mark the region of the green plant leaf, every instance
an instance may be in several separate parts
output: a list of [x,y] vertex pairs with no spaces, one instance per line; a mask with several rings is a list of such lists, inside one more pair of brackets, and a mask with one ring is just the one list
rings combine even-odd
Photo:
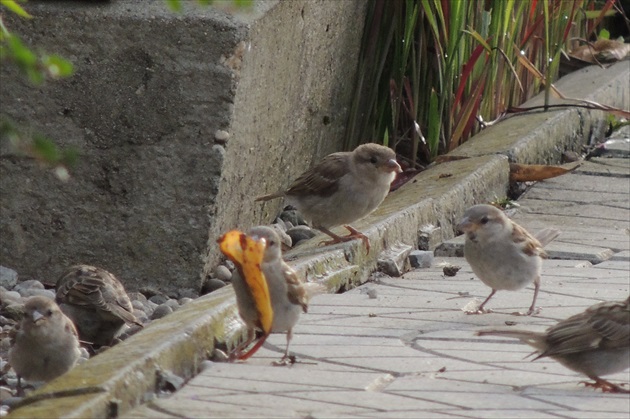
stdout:
[[50,140],[41,135],[36,134],[33,138],[33,151],[36,157],[50,164],[57,163],[60,159],[61,155],[56,145]]
[[29,19],[33,17],[25,11],[15,0],[0,0],[0,5],[7,7],[9,10],[18,15],[22,17]]
[[57,55],[47,55],[49,56],[44,56],[42,60],[48,71],[51,76],[55,78],[67,77],[73,74],[73,67],[72,63]]
[[175,12],[181,12],[183,8],[180,0],[165,0],[170,9]]
[[610,32],[604,28],[602,29],[601,29],[598,35],[598,39],[605,39],[609,40],[610,38]]

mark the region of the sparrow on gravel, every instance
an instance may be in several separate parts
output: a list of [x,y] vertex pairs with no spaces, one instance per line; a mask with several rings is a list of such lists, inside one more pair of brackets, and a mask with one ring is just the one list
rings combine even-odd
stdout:
[[601,389],[606,392],[617,392],[630,393],[628,390],[599,377],[620,372],[630,368],[630,296],[623,302],[604,302],[591,306],[585,311],[562,321],[542,332],[537,332],[522,330],[483,330],[475,333],[479,336],[500,336],[516,338],[536,349],[534,360],[545,357],[550,357],[573,371],[583,374],[596,382],[585,385]]
[[76,265],[68,269],[58,280],[56,286],[56,300],[62,310],[74,323],[77,328],[81,340],[92,344],[97,347],[111,345],[113,341],[121,332],[125,324],[143,325],[134,316],[131,302],[122,284],[114,275],[103,269],[87,265]]
[[469,314],[482,314],[490,311],[484,310],[484,306],[498,290],[519,290],[534,282],[534,295],[532,303],[526,315],[532,315],[536,309],[535,305],[540,285],[540,276],[542,265],[542,260],[548,256],[542,248],[557,237],[561,233],[555,229],[545,229],[541,231],[534,237],[522,227],[509,219],[500,209],[490,205],[475,205],[467,210],[457,228],[466,234],[464,249],[464,254],[474,273],[480,278],[483,283],[492,288],[491,293],[475,311],[467,312]]
[[[284,355],[277,364],[281,365],[289,362],[289,346],[292,335],[292,329],[298,322],[301,312],[307,313],[309,298],[314,294],[323,291],[321,285],[313,283],[304,283],[290,266],[283,261],[281,253],[281,242],[276,232],[271,228],[264,226],[258,226],[249,230],[248,236],[257,241],[264,240],[265,244],[264,256],[260,268],[266,280],[273,312],[272,333],[287,332],[287,342]],[[249,338],[240,348],[246,347],[253,339],[257,316],[252,294],[238,270],[235,270],[231,281],[236,295],[239,314],[248,328]]]
[[[288,188],[268,195],[257,197],[255,201],[265,201],[285,196],[287,203],[295,207],[313,227],[333,238],[322,243],[326,245],[349,241],[358,238],[362,239],[369,253],[369,240],[366,236],[349,225],[373,212],[384,200],[390,189],[390,185],[398,173],[402,172],[394,151],[387,147],[372,143],[361,145],[351,152],[339,152],[328,155],[296,179]],[[342,224],[351,233],[346,236],[339,236],[329,230]]]
[[64,315],[56,303],[47,297],[35,296],[26,300],[24,307],[24,316],[21,321],[10,333],[11,346],[8,353],[8,361],[18,375],[18,392],[21,392],[21,379],[36,381],[49,381],[67,372],[73,367],[80,356],[80,350],[77,332],[71,320]]

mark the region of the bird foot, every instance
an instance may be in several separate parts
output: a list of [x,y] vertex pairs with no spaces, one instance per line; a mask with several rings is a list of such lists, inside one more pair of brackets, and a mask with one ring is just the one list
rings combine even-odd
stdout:
[[491,309],[483,308],[484,307],[480,307],[475,310],[471,310],[465,311],[465,314],[471,315],[488,314],[493,313],[495,312]]
[[537,315],[541,313],[542,309],[541,307],[530,307],[530,309],[526,312],[513,312],[512,315],[519,316],[526,316]]
[[584,384],[586,388],[587,387],[592,387],[596,389],[598,388],[602,390],[602,392],[609,393],[617,393],[630,394],[630,390],[622,387],[621,386],[600,378],[596,378],[595,382],[591,382],[581,381],[580,384]]
[[325,246],[339,243],[351,241],[357,239],[361,239],[369,254],[370,249],[370,245],[369,238],[365,235],[352,227],[348,225],[343,226],[351,233],[345,236],[339,236],[327,231],[323,231],[327,234],[332,237],[332,240],[322,241],[320,244]]
[[292,365],[296,363],[296,357],[293,355],[285,355],[278,361],[271,362],[273,366],[288,366]]

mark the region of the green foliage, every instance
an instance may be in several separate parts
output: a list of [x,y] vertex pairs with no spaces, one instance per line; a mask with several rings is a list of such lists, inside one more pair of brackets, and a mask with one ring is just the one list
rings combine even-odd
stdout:
[[[202,6],[217,5],[227,5],[242,9],[251,8],[253,5],[253,0],[197,0],[197,3]],[[183,11],[183,2],[188,0],[165,0],[171,10],[178,13]]]
[[[58,55],[41,52],[36,53],[23,43],[20,37],[10,32],[6,26],[2,15],[0,15],[0,66],[12,65],[19,69],[20,73],[28,79],[31,84],[38,85],[42,83],[47,79],[57,79],[71,76],[73,72],[73,67],[71,63]],[[46,166],[53,168],[55,174],[62,180],[67,180],[69,176],[67,168],[73,166],[77,158],[77,151],[70,149],[60,150],[53,141],[40,134],[27,135],[21,131],[5,115],[0,115],[0,142],[8,141],[11,149],[16,156],[36,160]],[[30,19],[31,15],[26,12],[15,0],[0,0],[0,6],[23,18]]]
[[616,1],[607,0],[597,13],[593,13],[595,0],[490,0],[486,1],[400,0],[370,0],[358,72],[358,80],[346,137],[345,148],[350,149],[362,142],[382,139],[387,132],[389,144],[411,161],[431,162],[438,154],[448,152],[466,140],[479,129],[479,121],[494,120],[510,107],[519,105],[545,88],[549,97],[552,81],[557,78],[561,54],[575,38],[587,38]]
[[0,118],[0,142],[8,142],[11,150],[14,157],[35,160],[44,166],[52,168],[55,174],[62,180],[66,180],[69,178],[68,169],[74,167],[78,158],[78,150],[71,148],[61,149],[57,147],[53,141],[39,133],[27,134],[23,132],[11,121],[5,117]]

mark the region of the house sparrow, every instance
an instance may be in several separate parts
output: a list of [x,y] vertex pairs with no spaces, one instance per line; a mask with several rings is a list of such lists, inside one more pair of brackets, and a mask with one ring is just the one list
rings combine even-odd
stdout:
[[[287,343],[284,355],[280,361],[280,364],[289,360],[289,346],[292,335],[292,329],[298,321],[301,312],[307,312],[309,298],[315,292],[319,291],[319,284],[305,284],[291,267],[282,260],[281,251],[281,242],[276,232],[271,228],[264,226],[258,226],[249,230],[248,236],[257,241],[263,240],[265,244],[264,256],[260,268],[267,282],[273,313],[273,319],[271,331],[275,333],[287,332]],[[232,283],[236,294],[239,313],[249,330],[249,336],[253,336],[257,313],[254,308],[252,295],[240,273],[235,271],[232,278]]]
[[[341,152],[330,154],[295,180],[288,189],[256,198],[256,201],[265,201],[284,196],[288,204],[295,207],[313,227],[330,236],[333,240],[325,241],[325,245],[348,241],[358,238],[362,239],[369,253],[369,240],[366,236],[349,225],[373,212],[382,202],[390,190],[390,185],[398,173],[402,172],[400,165],[396,161],[395,152],[387,147],[372,143],[361,145],[351,152]],[[329,230],[342,224],[351,233],[346,236],[339,236]]]
[[10,334],[11,345],[8,355],[9,363],[18,375],[18,392],[21,388],[21,378],[34,381],[49,381],[67,372],[73,367],[80,356],[79,343],[76,330],[71,320],[63,314],[57,304],[51,299],[41,296],[34,296],[26,300],[24,307],[24,316],[22,320]]
[[534,297],[527,315],[534,313],[536,300],[540,285],[540,274],[542,266],[542,259],[548,257],[542,247],[557,237],[560,232],[554,229],[547,229],[543,230],[533,237],[523,228],[511,220],[499,209],[490,205],[475,205],[467,210],[457,228],[466,234],[464,249],[464,254],[474,273],[487,285],[492,288],[492,292],[480,306],[477,310],[467,314],[478,314],[485,313],[484,306],[498,290],[518,290],[534,282]]
[[585,311],[560,322],[541,333],[537,332],[521,330],[483,330],[475,333],[479,336],[493,335],[516,338],[525,343],[535,348],[537,356],[534,360],[549,356],[571,370],[584,374],[596,382],[586,384],[600,389],[604,391],[630,393],[630,391],[601,378],[600,376],[620,372],[630,368],[630,296],[623,302],[604,302],[591,306]]
[[134,324],[142,326],[133,313],[133,308],[123,286],[115,276],[103,269],[87,265],[77,265],[68,269],[58,280],[56,286],[56,300],[62,310],[76,325],[81,340],[91,343],[97,347],[111,345],[114,338],[121,334],[124,324]]

